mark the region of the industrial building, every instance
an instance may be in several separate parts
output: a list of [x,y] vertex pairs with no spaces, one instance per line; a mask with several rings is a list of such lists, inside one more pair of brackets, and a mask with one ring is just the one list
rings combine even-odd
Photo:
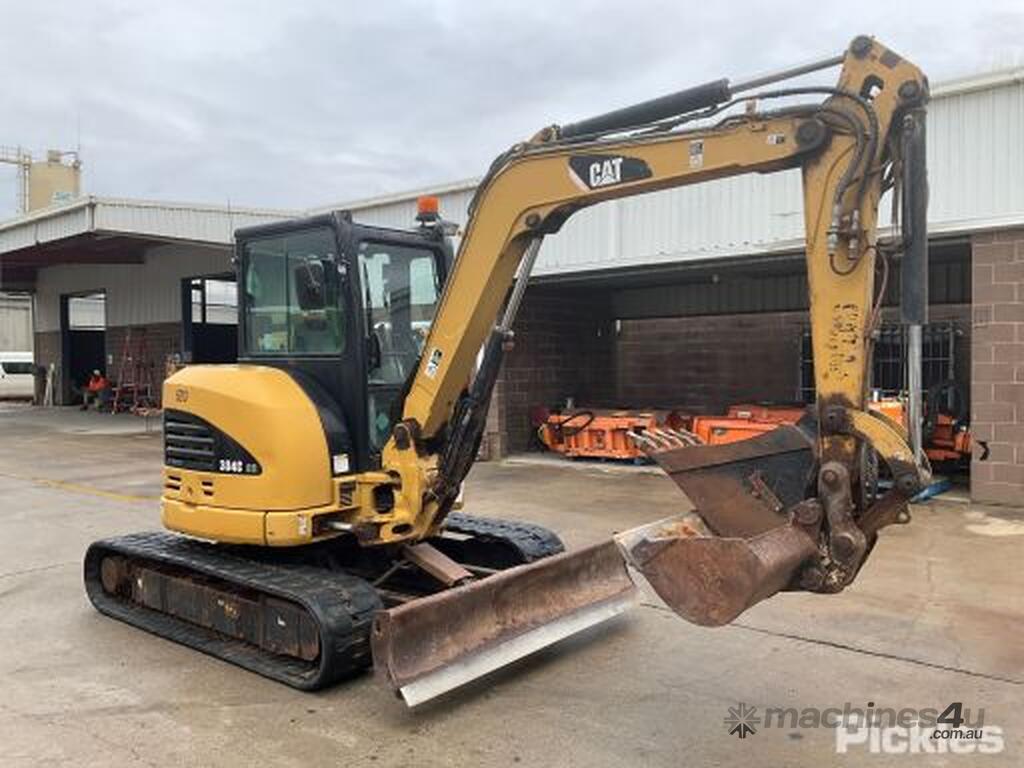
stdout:
[[[747,176],[608,203],[577,213],[558,235],[546,239],[517,324],[515,349],[508,355],[492,406],[486,449],[493,457],[529,449],[534,436],[531,409],[571,401],[591,406],[674,407],[695,412],[718,412],[731,403],[753,400],[794,401],[813,398],[802,243],[803,217],[799,171],[763,176]],[[235,355],[235,303],[231,259],[232,232],[238,227],[299,215],[299,211],[246,209],[88,197],[0,222],[0,289],[34,294],[36,362],[56,372],[58,402],[71,403],[86,371],[99,366],[115,378],[126,354],[145,356],[157,388],[169,358],[186,362],[227,361]],[[926,329],[924,386],[954,380],[976,444],[972,464],[972,496],[976,501],[1011,504],[1024,501],[1024,71],[1017,68],[935,86],[929,112],[930,236],[931,241],[930,324]],[[414,220],[416,192],[325,207],[350,209],[357,221],[408,228]],[[893,324],[884,328],[875,354],[874,385],[895,392],[905,386],[900,335]],[[474,180],[423,191],[440,195],[443,216],[463,224]]]

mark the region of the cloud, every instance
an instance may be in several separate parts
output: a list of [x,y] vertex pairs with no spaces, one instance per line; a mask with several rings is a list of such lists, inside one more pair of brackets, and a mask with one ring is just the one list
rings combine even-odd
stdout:
[[[6,53],[0,85],[0,144],[21,144],[40,154],[47,147],[74,148],[80,141],[88,193],[300,208],[359,198],[481,174],[493,155],[547,123],[568,121],[721,76],[744,76],[840,50],[856,33],[871,33],[913,58],[936,80],[1024,61],[1024,13],[1015,2],[899,4],[870,0],[847,6],[790,2],[701,4],[642,0],[618,3],[583,0],[502,2],[443,0],[379,0],[375,2],[178,2],[160,5],[117,0],[17,4],[5,10],[0,47]],[[14,213],[13,169],[0,166],[0,216]]]

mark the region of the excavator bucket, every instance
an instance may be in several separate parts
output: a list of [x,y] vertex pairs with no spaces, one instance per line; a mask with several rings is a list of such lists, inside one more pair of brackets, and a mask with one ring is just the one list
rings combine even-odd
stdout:
[[716,446],[695,446],[684,441],[673,442],[671,433],[647,443],[647,453],[672,477],[690,499],[696,510],[618,534],[615,539],[629,564],[637,569],[667,605],[686,620],[709,627],[729,623],[747,608],[788,586],[802,562],[816,553],[820,510],[814,501],[805,501],[814,461],[809,437],[797,427],[782,426],[757,438]]
[[615,542],[609,541],[580,550],[559,554],[523,565],[378,613],[370,637],[376,673],[411,706],[415,706],[623,612],[634,601],[636,591]]

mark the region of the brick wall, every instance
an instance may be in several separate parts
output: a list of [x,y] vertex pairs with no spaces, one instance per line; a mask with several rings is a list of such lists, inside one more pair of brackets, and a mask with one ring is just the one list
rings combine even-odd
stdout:
[[[131,327],[132,346],[138,348],[140,338],[145,338],[145,352],[144,359],[146,367],[151,372],[154,396],[159,404],[163,380],[165,376],[166,362],[168,354],[181,354],[181,325],[177,323],[162,323]],[[127,326],[106,328],[106,353],[108,361],[113,360],[107,366],[107,376],[116,383],[121,373],[121,364],[125,349],[125,341],[129,330]]]
[[506,356],[489,413],[484,455],[492,459],[529,448],[534,431],[530,419],[530,409],[537,405],[551,406],[562,404],[570,396],[579,404],[597,406],[610,405],[614,397],[615,381],[611,323],[608,318],[610,305],[605,294],[542,291],[531,288],[525,296],[515,326],[515,346]]
[[973,316],[972,321],[972,434],[976,441],[988,443],[988,461],[980,461],[981,450],[974,450],[972,457],[972,498],[978,502],[1018,505],[1024,504],[1024,228],[1000,233],[975,236],[972,241]]
[[[694,413],[721,413],[731,403],[749,400],[785,402],[797,399],[801,336],[809,321],[806,311],[631,320],[612,321],[606,295],[529,292],[516,325],[516,348],[507,355],[490,410],[483,456],[493,459],[529,448],[531,439],[530,410],[533,405],[555,405],[572,396],[581,405],[613,407],[674,407]],[[956,343],[956,377],[970,398],[970,307],[963,305],[941,305],[930,307],[931,322],[954,320],[960,334]],[[897,310],[886,310],[885,321],[898,322]]]
[[617,355],[617,396],[620,401],[651,406],[677,407],[696,413],[720,413],[731,403],[752,399],[784,402],[795,400],[798,391],[801,330],[807,323],[806,312],[776,313],[633,320],[622,320],[616,340]]

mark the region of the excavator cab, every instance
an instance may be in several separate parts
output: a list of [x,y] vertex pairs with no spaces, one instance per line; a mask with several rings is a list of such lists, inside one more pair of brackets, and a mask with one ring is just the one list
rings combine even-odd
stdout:
[[240,361],[287,370],[308,392],[332,424],[337,449],[331,455],[345,471],[369,471],[381,468],[381,451],[392,429],[394,405],[417,364],[452,261],[452,247],[439,218],[421,218],[420,226],[409,231],[379,228],[354,222],[345,211],[301,220],[241,229],[236,233],[236,254],[240,288]]

